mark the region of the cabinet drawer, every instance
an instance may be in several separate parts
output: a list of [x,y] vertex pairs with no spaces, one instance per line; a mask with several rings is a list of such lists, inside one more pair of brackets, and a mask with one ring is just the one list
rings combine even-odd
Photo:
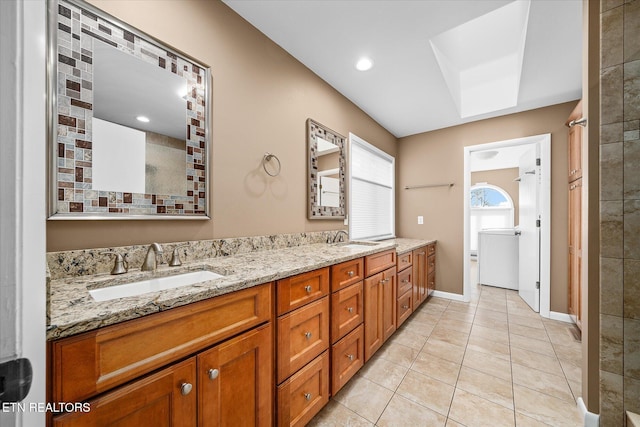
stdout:
[[400,327],[404,322],[412,313],[412,293],[411,289],[397,299],[397,327]]
[[434,243],[432,243],[427,246],[427,256],[435,255],[436,251],[436,244]]
[[331,317],[331,342],[337,341],[357,326],[363,322],[363,281],[360,282],[332,294]]
[[434,272],[435,271],[436,259],[436,255],[434,254],[427,258],[427,274],[430,274]]
[[51,344],[52,372],[52,401],[61,402],[80,401],[138,377],[209,346],[267,321],[271,319],[271,284],[269,283],[129,321],[55,341]]
[[347,335],[332,347],[332,363],[331,367],[332,371],[332,395],[334,395],[351,379],[364,364],[364,326],[360,325],[353,331]]
[[400,271],[409,267],[412,265],[413,258],[413,254],[411,251],[401,255],[397,255],[397,270]]
[[364,279],[364,258],[359,258],[354,260],[349,261],[338,264],[331,267],[331,290],[334,292]]
[[411,268],[403,270],[397,273],[397,290],[396,294],[399,296],[403,294],[412,289],[413,285],[413,272]]
[[428,295],[431,295],[435,289],[435,278],[436,274],[435,271],[428,275],[427,282],[427,291]]
[[281,315],[318,299],[328,294],[329,284],[329,267],[320,269],[283,279],[277,281],[277,314]]
[[278,404],[278,426],[303,426],[311,420],[329,400],[329,352],[325,351],[322,355],[318,357],[277,388]]
[[386,251],[366,256],[365,259],[365,276],[368,277],[392,267],[396,267],[396,257],[397,257],[395,249]]
[[280,383],[329,347],[329,300],[327,296],[320,300],[278,318],[277,322],[278,328],[277,361],[277,382]]
[[[75,412],[54,416],[52,424],[55,427],[104,426],[120,426],[124,427],[155,426],[161,427],[166,426],[196,425],[197,403],[196,380],[196,358],[191,358],[167,368],[89,401],[90,408],[88,412]],[[183,384],[190,384],[192,388],[185,396],[180,392]]]

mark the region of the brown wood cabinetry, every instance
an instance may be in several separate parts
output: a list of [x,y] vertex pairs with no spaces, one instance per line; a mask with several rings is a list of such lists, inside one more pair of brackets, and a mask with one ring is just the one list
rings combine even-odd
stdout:
[[392,250],[385,251],[370,255],[365,257],[365,277],[369,277],[377,273],[384,271],[391,267],[396,265],[396,260],[397,256],[396,252],[393,248]]
[[371,357],[395,331],[396,327],[396,267],[394,266],[365,279],[364,284],[364,298],[365,350],[364,348],[365,361],[369,360]]
[[[215,325],[222,321],[228,325],[246,324],[248,318],[271,320],[270,309],[262,313],[255,308],[271,304],[271,286],[268,284],[135,320],[122,324],[125,334],[116,333],[117,326],[104,328],[98,341],[95,332],[61,340],[51,345],[59,352],[53,354],[52,394],[73,391],[66,383],[73,368],[82,371],[85,367],[73,364],[73,360],[87,357],[85,353],[70,355],[73,349],[93,355],[96,359],[92,364],[113,376],[113,366],[121,366],[127,377],[136,369],[146,372],[150,364],[147,359],[159,359],[170,363],[159,371],[135,380],[89,400],[91,410],[85,413],[77,412],[55,416],[51,421],[54,426],[138,426],[142,425],[165,426],[195,426],[242,425],[269,426],[272,420],[273,333],[269,322],[225,341],[221,341],[235,332],[235,325],[207,340],[213,334],[209,328],[199,329],[194,323],[194,319],[207,325]],[[116,351],[103,351],[108,340],[114,341],[109,345],[123,345]],[[183,338],[171,333],[176,323],[183,328]],[[151,332],[156,332],[155,340],[163,343],[153,345],[149,340]],[[182,362],[170,364],[182,358],[185,353],[192,356]],[[208,349],[201,350],[217,341],[222,343]],[[96,388],[102,389],[98,371]],[[201,336],[197,337],[189,328],[198,330]],[[136,337],[143,343],[134,346]],[[83,382],[87,385],[92,377]]]
[[436,254],[436,249],[435,242],[427,246],[427,281],[426,285],[427,289],[427,295],[430,296],[435,289],[435,276]]
[[396,318],[396,327],[399,328],[413,312],[413,288],[414,284],[413,277],[413,253],[411,251],[398,256],[397,261],[397,289],[396,293],[397,297]]
[[364,262],[363,258],[359,258],[331,266],[331,290],[334,292],[360,281],[364,279]]
[[582,118],[582,102],[580,101],[574,109],[566,123],[569,128],[568,152],[568,181],[569,185],[568,220],[568,308],[569,314],[578,327],[581,328],[581,297],[582,277],[581,273],[582,263],[582,163],[582,137],[583,127],[573,122]]
[[413,251],[413,310],[416,310],[426,299],[428,295],[427,280],[427,247],[422,247]]
[[364,328],[361,323],[358,327],[332,346],[332,364],[331,368],[332,374],[332,394],[335,395],[357,372],[364,364]]
[[329,288],[329,267],[324,268],[304,273],[283,279],[277,281],[277,314],[281,315],[304,305],[328,294]]
[[331,309],[331,341],[334,343],[358,326],[363,322],[363,281],[359,282],[332,294]]

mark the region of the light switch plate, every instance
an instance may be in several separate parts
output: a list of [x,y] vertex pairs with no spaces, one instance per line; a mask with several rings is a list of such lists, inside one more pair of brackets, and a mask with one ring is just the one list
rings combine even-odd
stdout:
[[422,216],[418,216],[417,219],[419,225],[425,224],[424,223],[424,217]]

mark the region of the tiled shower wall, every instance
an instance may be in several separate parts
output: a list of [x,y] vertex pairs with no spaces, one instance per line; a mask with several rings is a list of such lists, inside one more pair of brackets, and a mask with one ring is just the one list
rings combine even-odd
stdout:
[[600,141],[600,210],[601,255],[600,274],[600,426],[624,426],[625,411],[640,412],[640,175],[638,171],[640,158],[640,0],[601,0],[601,37],[600,114],[601,118]]

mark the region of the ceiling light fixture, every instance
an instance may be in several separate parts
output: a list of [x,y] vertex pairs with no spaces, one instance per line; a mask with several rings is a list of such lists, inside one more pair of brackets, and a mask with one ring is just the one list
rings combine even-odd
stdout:
[[137,116],[136,119],[141,122],[145,123],[149,123],[150,121],[150,119],[144,116]]
[[355,65],[357,70],[362,71],[366,71],[372,68],[373,64],[372,60],[366,57],[364,57],[359,59]]

